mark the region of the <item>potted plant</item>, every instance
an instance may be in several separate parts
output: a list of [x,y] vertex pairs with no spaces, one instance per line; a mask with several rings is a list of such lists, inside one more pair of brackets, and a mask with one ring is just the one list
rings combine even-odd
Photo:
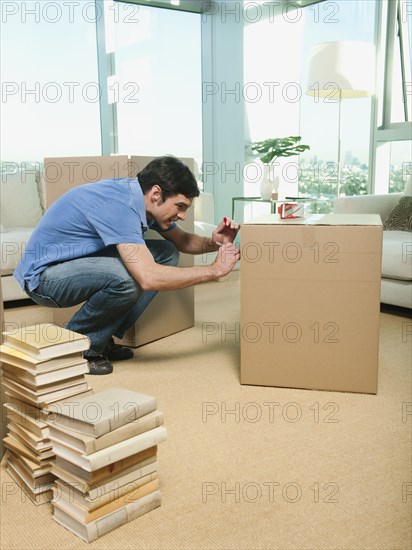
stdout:
[[273,178],[273,168],[278,157],[287,157],[294,156],[311,148],[308,145],[300,144],[301,136],[290,136],[283,138],[274,138],[252,143],[251,148],[254,153],[258,155],[264,166],[263,176],[261,180],[261,198],[268,199],[272,198],[273,186],[278,187],[279,183],[279,178]]

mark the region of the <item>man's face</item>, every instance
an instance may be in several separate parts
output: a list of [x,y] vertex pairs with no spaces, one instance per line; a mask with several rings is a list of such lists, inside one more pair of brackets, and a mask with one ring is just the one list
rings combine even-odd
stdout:
[[153,205],[152,213],[153,217],[157,223],[163,230],[167,230],[171,226],[173,222],[182,221],[186,219],[186,212],[192,203],[193,198],[188,198],[181,194],[168,197],[164,202],[160,195],[159,198]]

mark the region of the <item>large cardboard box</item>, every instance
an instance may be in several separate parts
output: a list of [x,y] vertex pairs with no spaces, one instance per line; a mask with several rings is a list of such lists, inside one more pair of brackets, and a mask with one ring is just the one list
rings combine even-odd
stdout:
[[[154,157],[117,155],[119,156],[84,157],[46,158],[44,162],[44,174],[46,198],[45,202],[48,207],[62,194],[75,186],[110,178],[117,178],[136,177],[137,173],[147,165]],[[155,298],[132,328],[128,330],[124,338],[118,342],[131,347],[136,347],[192,327],[194,323],[194,287],[176,290],[159,292]],[[68,308],[54,309],[54,322],[61,326],[65,325],[81,305]],[[194,228],[193,208],[189,208],[185,222],[178,222],[186,231],[193,232]],[[180,254],[179,266],[186,267],[193,265],[193,255]],[[193,172],[195,168],[193,159],[183,157],[182,160]],[[147,231],[146,238],[162,238],[156,231]]]
[[379,215],[361,215],[329,214],[291,220],[280,220],[278,215],[266,215],[242,226],[241,237],[241,383],[245,384],[354,392],[377,393],[381,269],[382,225]]

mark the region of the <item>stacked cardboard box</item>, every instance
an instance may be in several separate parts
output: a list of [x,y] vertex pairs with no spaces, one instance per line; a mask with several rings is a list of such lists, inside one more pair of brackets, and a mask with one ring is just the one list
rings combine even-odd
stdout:
[[157,403],[154,397],[121,388],[112,388],[78,400],[71,400],[48,407],[49,416],[48,423],[54,452],[57,456],[51,470],[56,477],[53,502],[53,519],[84,540],[90,542],[113,529],[159,506],[161,502],[157,469],[157,445],[165,440],[167,434],[163,424],[163,414],[156,409]]
[[54,477],[51,473],[51,461],[54,455],[46,421],[47,415],[45,408],[52,403],[67,397],[92,392],[84,377],[88,370],[87,361],[83,360],[82,352],[90,347],[89,340],[82,335],[48,324],[38,324],[27,327],[23,325],[12,331],[4,332],[5,343],[0,347],[0,354],[2,365],[2,384],[5,388],[6,398],[5,408],[7,416],[8,433],[4,439],[4,444],[8,448],[7,467],[9,474],[35,504],[41,504],[51,500]]
[[[44,179],[46,208],[48,208],[64,193],[75,186],[112,178],[135,178],[138,172],[144,169],[155,157],[118,155],[110,156],[54,157],[44,159],[44,169],[41,175]],[[148,307],[133,326],[129,328],[124,337],[119,343],[127,346],[136,347],[170,335],[194,326],[194,286],[180,289],[165,291],[160,291]],[[80,305],[67,308],[53,308],[53,320],[60,325],[64,325],[75,313],[79,309]],[[189,208],[184,221],[179,222],[179,226],[190,233],[194,232],[194,208]],[[193,265],[193,255],[180,253],[179,267],[188,267]],[[194,158],[181,158],[181,160],[192,172],[196,172]],[[152,239],[163,239],[158,233],[149,229],[145,237]],[[173,316],[163,315],[163,311],[173,311]]]

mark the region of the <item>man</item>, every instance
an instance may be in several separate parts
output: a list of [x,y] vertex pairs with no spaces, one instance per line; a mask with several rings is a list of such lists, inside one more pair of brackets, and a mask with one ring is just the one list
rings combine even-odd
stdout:
[[[217,226],[210,238],[201,237],[184,231],[175,223],[186,218],[186,212],[199,192],[196,180],[188,167],[175,157],[167,156],[154,159],[134,178],[105,180],[76,187],[64,194],[47,210],[33,233],[14,275],[21,286],[36,303],[50,307],[68,307],[85,302],[68,323],[66,328],[88,336],[92,344],[85,356],[89,363],[90,374],[110,374],[113,369],[111,361],[133,358],[132,349],[114,344],[113,336],[122,338],[128,328],[132,326],[159,290],[177,289],[216,279],[230,272],[239,258],[239,251],[233,243],[240,227],[232,220],[227,218]],[[177,268],[179,252],[198,254],[212,251],[219,251],[212,265]],[[144,240],[144,233],[149,228],[157,230],[166,240]]]

